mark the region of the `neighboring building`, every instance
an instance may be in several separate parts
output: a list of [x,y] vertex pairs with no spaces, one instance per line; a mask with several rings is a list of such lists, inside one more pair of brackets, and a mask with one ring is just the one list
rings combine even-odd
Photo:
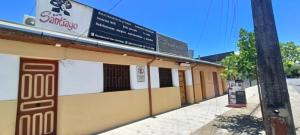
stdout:
[[[94,134],[132,122],[179,108],[187,104],[195,103],[224,94],[226,90],[226,81],[221,79],[220,74],[223,69],[221,65],[214,63],[187,57],[187,53],[176,50],[169,53],[160,52],[156,50],[156,32],[105,13],[82,6],[70,1],[73,6],[67,4],[68,8],[77,7],[78,9],[60,13],[62,15],[54,17],[64,17],[71,21],[65,23],[73,22],[68,27],[68,32],[62,32],[66,29],[52,22],[53,31],[47,26],[48,30],[38,27],[22,25],[8,22],[0,21],[0,110],[0,135],[53,134],[63,135],[86,134]],[[94,32],[87,36],[79,36],[71,31],[78,27],[77,32],[85,29],[76,24],[76,13],[87,13],[94,13],[92,18],[97,19],[97,15],[101,15],[99,25],[92,27]],[[105,28],[112,30],[118,29],[118,32],[124,34],[125,29],[130,30],[130,35],[118,36],[114,35],[114,31],[103,33],[99,32],[97,27],[104,26],[105,23]],[[44,7],[48,8],[46,14],[52,8],[57,12],[61,11],[56,6],[46,5],[50,0],[39,0],[38,2],[46,3]],[[166,44],[170,46],[179,46],[179,50],[187,50],[184,43],[178,42]],[[124,23],[123,27],[114,28],[114,24]],[[160,36],[169,41],[174,42],[165,36]],[[41,25],[38,18],[35,26]],[[85,19],[84,23],[89,24]],[[37,11],[45,11],[41,9]]]
[[218,63],[224,59],[226,57],[230,55],[234,54],[234,51],[230,51],[232,52],[228,52],[217,54],[212,55],[201,57],[199,58],[202,60],[203,60],[211,62]]
[[194,50],[188,50],[188,57],[190,58],[194,58]]
[[161,34],[159,34],[157,33],[158,44],[159,52],[171,54],[182,56],[184,57],[188,57],[189,55],[188,48],[187,44],[181,41],[165,36]]

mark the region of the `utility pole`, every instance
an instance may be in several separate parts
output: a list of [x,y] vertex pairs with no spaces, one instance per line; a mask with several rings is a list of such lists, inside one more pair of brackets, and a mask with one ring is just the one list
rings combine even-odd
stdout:
[[295,130],[288,91],[287,86],[286,79],[283,68],[282,60],[276,28],[272,6],[272,0],[252,0],[252,9],[256,41],[256,46],[258,58],[257,61],[258,76],[261,89],[262,102],[261,102],[264,112],[263,114],[264,118],[264,122],[265,130],[267,135],[296,135]]

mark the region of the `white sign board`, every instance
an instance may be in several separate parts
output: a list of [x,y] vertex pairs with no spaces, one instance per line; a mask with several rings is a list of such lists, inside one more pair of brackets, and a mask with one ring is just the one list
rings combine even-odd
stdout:
[[[245,89],[243,85],[243,82],[238,80],[236,81],[229,81],[229,94],[228,92],[229,99],[229,103],[230,105],[235,104],[242,104],[239,102],[243,102],[246,103],[246,99],[245,98],[247,97],[243,97],[245,96]],[[238,92],[242,92],[243,95],[242,94],[242,98],[241,95],[237,94]]]
[[137,82],[145,82],[145,66],[137,66]]
[[236,104],[236,94],[235,94],[237,89],[235,88],[234,88],[236,84],[235,85],[235,81],[229,81],[229,93],[228,91],[229,99],[229,104]]
[[89,7],[83,5],[70,0],[37,0],[36,17],[36,26],[44,29],[51,30],[64,33],[69,34],[86,37],[87,36],[90,25],[93,9]]

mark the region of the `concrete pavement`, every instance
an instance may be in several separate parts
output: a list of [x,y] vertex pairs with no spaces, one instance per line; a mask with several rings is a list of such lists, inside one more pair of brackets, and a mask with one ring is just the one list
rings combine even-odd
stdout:
[[[259,104],[259,100],[257,95],[249,99],[248,97],[248,104],[246,108],[235,108],[217,117],[217,118],[206,125],[197,130],[193,135],[260,135],[258,134],[264,135],[265,133],[263,127],[263,123],[260,105]],[[300,93],[297,93],[300,91],[299,87],[296,86],[300,84],[300,80],[298,81],[292,80],[288,80],[288,87],[290,98],[292,109],[294,121],[296,129],[297,135],[300,135],[300,105],[299,107],[300,99]],[[251,87],[253,88],[248,88],[251,89],[256,87]]]
[[[170,134],[181,135],[188,135],[193,133],[203,126],[207,124],[218,116],[232,109],[225,106],[228,105],[228,100],[227,95],[219,97],[215,98],[196,104],[179,109],[166,113],[159,115],[154,118],[148,118],[128,125],[108,131],[98,135],[166,135]],[[247,98],[255,96],[255,92],[249,89],[247,92]]]
[[[231,108],[225,107],[228,103],[227,95],[212,99],[196,104],[179,109],[159,115],[154,118],[149,118],[130,124],[105,132],[97,135],[192,135],[197,135],[206,134],[210,135],[219,134],[226,135],[239,134],[246,135],[265,134],[262,127],[262,117],[259,104],[259,100],[258,96],[257,87],[251,87],[246,89],[246,93],[248,104],[246,108]],[[296,80],[291,80],[293,81],[288,81],[291,104],[296,128],[298,128],[297,133],[300,135],[300,95],[300,91],[299,87],[300,85],[300,81]]]

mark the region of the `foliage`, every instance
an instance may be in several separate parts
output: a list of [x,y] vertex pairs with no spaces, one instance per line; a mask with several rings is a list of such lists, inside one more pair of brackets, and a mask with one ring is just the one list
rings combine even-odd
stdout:
[[[255,34],[244,29],[240,29],[239,36],[238,44],[237,45],[239,49],[239,54],[236,54],[228,56],[220,62],[225,68],[222,74],[222,78],[229,80],[239,79],[246,80],[244,79],[252,80],[256,79],[256,62],[257,56],[255,44]],[[300,77],[300,46],[298,46],[293,42],[288,42],[286,43],[280,43],[280,46],[283,64],[285,73],[287,77],[291,78]]]
[[241,29],[240,31],[238,43],[239,50],[239,54],[238,65],[239,65],[238,72],[241,74],[240,77],[240,79],[246,80],[245,79],[251,80],[255,80],[256,78],[256,62],[257,56],[255,44],[255,35],[253,32],[249,32],[244,29]]
[[237,79],[239,74],[238,73],[238,64],[237,59],[238,61],[238,56],[234,54],[229,56],[228,56],[224,59],[221,61],[221,64],[225,66],[225,70],[224,68],[222,75],[221,73],[222,78],[229,80],[233,80]]
[[295,63],[300,62],[300,47],[298,46],[293,42],[288,42],[286,43],[280,43],[281,52],[283,65],[284,66],[284,70],[286,74],[286,76],[290,78],[299,77],[300,75],[300,66]]
[[255,36],[253,32],[249,32],[244,29],[241,29],[239,35],[238,46],[239,50],[239,54],[230,55],[221,61],[221,64],[225,66],[225,68],[223,72],[222,77],[229,80],[238,79],[247,79],[252,80],[256,79],[256,59],[257,55],[255,45]]

